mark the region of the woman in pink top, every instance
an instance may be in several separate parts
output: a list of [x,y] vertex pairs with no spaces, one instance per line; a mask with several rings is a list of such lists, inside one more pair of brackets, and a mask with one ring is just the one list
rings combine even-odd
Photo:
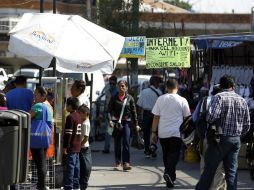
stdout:
[[1,93],[0,94],[0,111],[3,110],[7,110],[6,101],[6,99],[5,94]]

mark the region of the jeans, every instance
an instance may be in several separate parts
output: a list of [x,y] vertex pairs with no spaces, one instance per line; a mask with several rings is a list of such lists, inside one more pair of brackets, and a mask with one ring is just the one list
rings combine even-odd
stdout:
[[[106,119],[106,126],[105,138],[104,147],[104,151],[110,151],[110,142],[112,134],[110,134],[108,133],[109,125],[108,119]],[[106,118],[106,116],[104,117]]]
[[37,174],[38,178],[37,187],[39,189],[45,189],[46,187],[46,149],[42,148],[31,148],[31,150],[32,156],[36,166],[37,170]]
[[122,121],[123,128],[121,130],[114,138],[114,142],[115,160],[116,164],[125,163],[130,163],[130,140],[131,130],[129,124],[130,126],[130,122],[128,121]]
[[174,181],[176,180],[176,166],[178,162],[180,157],[180,153],[181,149],[182,141],[180,138],[176,137],[170,137],[168,138],[160,138],[160,143],[162,148],[163,158],[164,168],[165,166],[164,174],[168,174],[173,182]]
[[236,190],[237,188],[237,178],[238,156],[241,142],[240,141],[240,137],[239,137],[222,136],[220,141],[219,144],[212,143],[208,144],[208,147],[206,152],[205,153],[205,164],[203,173],[202,173],[199,181],[196,186],[195,190],[208,190],[212,182],[217,168],[221,161],[223,161],[224,168],[225,172],[225,177],[227,184],[227,189],[230,190]]
[[144,139],[145,152],[150,152],[150,138],[151,130],[153,119],[153,113],[152,115],[151,111],[145,111],[144,109],[143,115],[143,119],[142,124]]
[[91,149],[88,147],[84,147],[86,148],[81,148],[81,150],[79,154],[80,164],[80,181],[79,179],[80,184],[80,188],[81,190],[85,190],[88,186],[88,182],[90,177],[92,166]]
[[66,190],[79,189],[80,187],[79,182],[80,172],[80,168],[79,153],[68,153],[66,157],[66,169],[64,179],[64,189]]
[[[221,161],[216,170],[216,172],[212,182],[210,186],[209,190],[226,190],[226,185],[225,174],[224,169],[223,162]],[[202,148],[200,156],[200,165],[201,175],[204,170],[204,154],[206,151],[208,146],[206,138],[205,139],[201,141],[203,142],[202,145],[204,145],[200,148]]]

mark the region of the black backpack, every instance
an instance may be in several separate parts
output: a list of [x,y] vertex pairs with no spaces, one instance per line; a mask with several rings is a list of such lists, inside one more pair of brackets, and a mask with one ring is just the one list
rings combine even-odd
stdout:
[[206,109],[207,105],[207,98],[209,97],[204,97],[202,100],[200,107],[199,114],[198,112],[198,117],[196,123],[196,134],[199,139],[202,140],[206,137],[207,127],[207,123],[206,119],[207,111]]

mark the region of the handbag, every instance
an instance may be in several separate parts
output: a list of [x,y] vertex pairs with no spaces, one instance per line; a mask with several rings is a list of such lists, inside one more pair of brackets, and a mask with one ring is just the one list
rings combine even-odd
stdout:
[[140,133],[138,132],[139,133],[134,133],[133,136],[131,144],[132,147],[138,149],[139,150],[144,149],[144,142],[143,138],[142,138]]
[[51,123],[46,121],[48,117],[46,105],[42,105],[42,119],[40,120],[33,119],[31,124],[30,141],[30,148],[47,148],[49,147],[51,143],[52,129]]

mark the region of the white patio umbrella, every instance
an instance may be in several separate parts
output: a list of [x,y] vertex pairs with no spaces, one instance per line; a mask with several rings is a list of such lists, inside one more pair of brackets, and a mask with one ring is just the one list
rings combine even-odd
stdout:
[[17,24],[10,32],[9,51],[34,63],[44,68],[48,68],[54,56],[56,59],[56,69],[61,72],[65,73],[74,72],[91,72],[99,70],[104,73],[112,73],[123,46],[125,38],[117,34],[103,28],[77,15],[66,15],[46,13],[25,13]]

